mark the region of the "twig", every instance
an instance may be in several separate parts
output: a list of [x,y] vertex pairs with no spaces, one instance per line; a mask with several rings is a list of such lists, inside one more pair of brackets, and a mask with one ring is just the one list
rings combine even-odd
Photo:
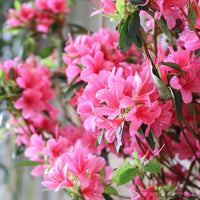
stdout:
[[180,9],[184,16],[187,20],[191,28],[195,33],[196,35],[199,39],[200,41],[200,36],[197,31],[197,29],[196,29],[191,21],[185,12],[183,8],[180,8]]

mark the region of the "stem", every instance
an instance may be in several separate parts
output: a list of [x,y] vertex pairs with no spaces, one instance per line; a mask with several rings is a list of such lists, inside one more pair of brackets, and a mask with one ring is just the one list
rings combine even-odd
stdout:
[[198,125],[197,122],[198,122],[197,119],[197,114],[196,110],[197,112],[196,108],[196,104],[194,102],[192,105],[193,114],[194,120],[195,126],[194,124],[195,128],[195,132],[199,135]]
[[194,149],[186,135],[183,127],[181,123],[180,122],[180,127],[184,137],[189,146],[193,153],[196,159],[199,163],[200,165],[200,161]]
[[142,39],[143,43],[142,48],[143,46],[143,50],[145,54],[145,55],[150,63],[153,69],[153,73],[158,77],[160,77],[155,65],[149,53],[147,46],[147,44],[145,36],[146,34],[143,28],[142,27],[141,25],[140,28],[140,35]]
[[137,184],[134,183],[135,189],[136,187],[136,192],[140,195],[143,200],[147,200],[146,199],[141,192]]
[[190,166],[185,180],[183,186],[181,193],[182,193],[182,198],[183,196],[183,194],[185,190],[188,183],[189,178],[191,174],[193,167],[195,163],[195,159],[191,164]]
[[156,58],[157,56],[157,24],[155,18],[154,20],[154,32],[153,37],[154,51]]
[[198,14],[200,18],[200,9],[196,0],[193,0],[194,3],[198,13]]
[[191,28],[195,33],[196,35],[199,39],[200,41],[200,36],[197,31],[193,24],[185,12],[183,8],[180,8],[180,9],[184,16],[187,20]]

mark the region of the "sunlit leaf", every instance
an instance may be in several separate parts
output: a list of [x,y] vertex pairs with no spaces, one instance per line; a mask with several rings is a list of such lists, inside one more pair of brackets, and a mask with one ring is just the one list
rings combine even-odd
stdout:
[[44,163],[36,161],[25,160],[14,164],[14,166],[32,166],[37,165],[44,164]]

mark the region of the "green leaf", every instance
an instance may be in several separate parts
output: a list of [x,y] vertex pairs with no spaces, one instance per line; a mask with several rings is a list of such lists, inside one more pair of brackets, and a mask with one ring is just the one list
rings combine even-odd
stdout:
[[172,42],[172,35],[170,30],[167,25],[165,18],[163,16],[158,20],[155,21],[158,23],[158,24],[160,28],[167,37],[170,43]]
[[[122,141],[123,134],[124,122],[122,122],[117,131],[118,136],[119,134],[119,139]],[[119,150],[121,145],[119,143],[117,138],[115,138],[115,145],[117,153],[119,153]]]
[[119,37],[119,48],[124,52],[126,52],[132,45],[134,41],[134,38],[128,34],[128,26],[130,18],[127,18],[125,22],[122,24]]
[[138,35],[140,28],[140,21],[139,12],[137,11],[135,12],[131,15],[131,16],[129,20],[128,27],[128,34],[133,37],[136,37]]
[[14,3],[14,8],[16,11],[20,11],[21,9],[21,4],[19,0],[15,0]]
[[183,115],[182,112],[183,102],[180,92],[177,91],[173,89],[172,90],[174,96],[175,102],[175,106],[177,119],[180,123],[182,120]]
[[9,79],[10,79],[14,80],[15,76],[15,72],[14,68],[10,68],[9,73]]
[[138,36],[137,34],[135,38],[134,36],[133,43],[139,48],[143,47],[142,46],[142,42],[143,44],[141,36],[138,34]]
[[164,99],[171,99],[171,94],[168,88],[160,78],[158,78],[152,71],[152,74],[153,80],[155,84],[158,89],[158,92],[161,98]]
[[81,87],[82,86],[86,83],[83,81],[79,81],[81,82],[78,82],[74,84],[70,87],[69,87],[65,93],[64,94],[62,100],[62,102],[64,102],[72,98],[72,96],[73,98],[75,94],[74,91],[76,91],[77,92]]
[[102,193],[104,194],[102,194],[105,200],[113,200],[113,198],[108,194]]
[[159,65],[165,65],[170,67],[176,70],[180,73],[182,73],[181,67],[177,64],[176,63],[168,62],[160,62]]
[[[190,1],[188,1],[189,6],[188,15],[188,16],[194,27],[196,27],[197,18],[195,10],[192,5]],[[192,29],[189,23],[188,23],[190,31],[191,29],[192,31]]]
[[25,160],[14,164],[14,166],[32,166],[37,165],[44,164],[44,163],[36,161]]
[[104,193],[109,194],[113,194],[117,195],[118,193],[118,191],[113,187],[109,185],[104,184]]
[[159,163],[158,162],[156,158],[153,158],[153,159],[144,165],[144,170],[149,172],[152,173],[158,173],[160,169],[161,167],[162,169],[162,165]]
[[55,62],[53,60],[46,58],[44,59],[45,65],[46,65],[51,68],[55,68]]
[[117,14],[101,14],[102,16],[112,18],[116,21],[122,20],[124,18],[122,16],[116,13]]
[[154,150],[155,148],[155,144],[153,134],[151,130],[150,131],[148,137],[145,137],[145,139],[151,149]]
[[40,56],[43,58],[45,58],[51,55],[55,47],[53,46],[48,46],[44,48],[40,51]]
[[133,167],[132,166],[128,164],[127,165],[121,166],[118,168],[117,169],[114,176],[113,175],[112,179],[114,182],[118,182],[119,178],[120,175],[129,168]]
[[143,4],[145,3],[141,0],[130,0],[130,2],[134,5]]
[[125,7],[125,1],[123,0],[117,0],[116,4],[116,8],[119,14],[123,17],[124,17]]
[[5,73],[1,68],[0,71],[0,82],[5,80]]
[[96,147],[100,144],[103,138],[103,135],[102,135],[98,137],[96,141],[95,146]]
[[26,147],[25,148],[25,144],[24,146],[23,144],[19,146],[16,151],[16,155],[20,155],[24,152]]
[[132,167],[127,169],[121,174],[120,174],[117,185],[118,186],[125,184],[132,180],[137,174],[139,170],[139,169]]

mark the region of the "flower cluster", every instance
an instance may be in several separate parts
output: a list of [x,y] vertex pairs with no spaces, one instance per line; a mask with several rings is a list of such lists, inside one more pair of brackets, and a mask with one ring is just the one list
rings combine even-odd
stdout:
[[46,0],[48,1],[40,0],[36,0],[34,4],[30,2],[26,3],[23,3],[18,10],[12,9],[9,10],[7,16],[7,29],[15,28],[15,27],[27,29],[32,33],[39,32],[46,33],[48,32],[51,25],[56,24],[58,25],[63,23],[64,14],[69,12],[70,10],[68,6],[66,6],[67,2],[67,0]]
[[[10,112],[12,127],[17,136],[16,143],[20,146],[25,147],[24,155],[30,160],[29,162],[37,165],[30,173],[35,176],[44,175],[43,186],[56,191],[63,189],[68,191],[74,199],[91,200],[111,199],[112,195],[122,197],[115,188],[127,183],[130,190],[130,195],[123,198],[136,200],[145,199],[149,200],[183,198],[196,195],[195,189],[200,189],[197,183],[200,176],[193,171],[199,162],[200,154],[200,66],[199,47],[200,1],[196,0],[185,1],[161,0],[128,0],[98,0],[93,2],[99,5],[100,10],[96,10],[92,15],[102,14],[115,20],[121,20],[115,31],[105,28],[100,28],[97,32],[77,35],[71,28],[66,44],[62,37],[54,38],[51,34],[51,42],[55,44],[41,50],[39,40],[32,53],[36,52],[38,56],[30,55],[23,61],[17,58],[0,63],[0,99],[7,101],[7,108]],[[7,15],[7,28],[21,27],[33,33],[42,32],[42,37],[49,36],[46,32],[51,32],[50,26],[55,25],[59,27],[58,31],[62,32],[65,14],[69,12],[68,0],[37,0],[33,3],[24,3],[17,9],[10,9]],[[124,166],[112,166],[112,155],[124,160]],[[141,15],[145,15],[147,26],[143,27],[139,20]],[[186,167],[182,164],[182,160],[187,161],[190,166]],[[53,58],[53,63],[58,59],[57,66],[51,64]],[[78,31],[82,30],[81,26],[77,25]],[[46,66],[45,62],[50,64],[51,69]],[[54,46],[60,49],[53,50]]]

